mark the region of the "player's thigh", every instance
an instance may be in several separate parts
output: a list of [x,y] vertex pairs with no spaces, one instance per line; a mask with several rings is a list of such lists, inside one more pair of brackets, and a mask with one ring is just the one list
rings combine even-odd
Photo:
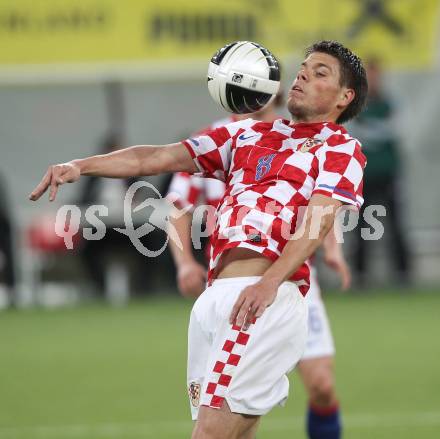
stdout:
[[197,317],[197,315],[192,311],[188,329],[188,379],[194,379],[203,376],[206,365],[206,359],[208,358],[210,351],[212,342],[209,333]]
[[257,416],[265,414],[275,406],[284,402],[287,397],[289,384],[286,374],[295,366],[303,353],[307,329],[307,307],[303,298],[296,285],[287,282],[280,287],[275,301],[265,312],[246,332],[229,323],[228,318],[236,299],[244,287],[259,280],[251,278],[218,279],[200,297],[194,306],[191,318],[189,339],[190,343],[188,369],[188,382],[193,420],[197,419],[199,407],[204,405],[218,410],[225,401],[234,413]]
[[220,409],[215,409],[204,406],[200,408],[198,417],[192,435],[192,439],[254,439],[258,426],[260,418],[259,416],[244,415],[236,413],[232,413],[226,401],[225,401]]
[[[238,352],[241,356],[237,366],[232,371],[233,377],[225,393],[224,397],[233,412],[257,415],[262,415],[267,413],[275,406],[283,404],[288,395],[289,387],[289,382],[286,375],[291,371],[300,359],[304,350],[307,328],[307,308],[304,300],[296,285],[286,282],[279,288],[276,300],[255,323],[246,332],[248,342],[242,353]],[[232,354],[236,353],[232,349]]]
[[194,305],[191,313],[188,331],[188,346],[187,369],[187,382],[191,413],[193,420],[197,419],[198,408],[205,376],[206,362],[209,357],[212,344],[211,328],[207,327],[207,322],[200,318],[201,315],[209,315],[213,321],[212,314],[212,306],[205,292],[198,299]]

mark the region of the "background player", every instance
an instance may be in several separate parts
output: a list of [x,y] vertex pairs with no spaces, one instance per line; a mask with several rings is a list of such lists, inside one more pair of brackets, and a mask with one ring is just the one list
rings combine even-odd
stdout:
[[371,283],[371,277],[367,271],[373,260],[370,256],[374,249],[380,242],[363,240],[360,231],[367,226],[363,215],[366,207],[370,205],[381,204],[386,210],[387,231],[390,235],[389,244],[385,246],[384,255],[388,254],[389,260],[394,271],[394,283],[407,288],[411,283],[411,257],[405,231],[405,216],[407,212],[402,187],[404,183],[404,156],[401,149],[399,134],[395,126],[396,111],[397,107],[395,103],[384,87],[382,67],[378,59],[371,59],[365,64],[369,86],[366,109],[350,124],[350,130],[365,145],[363,150],[368,162],[364,177],[365,185],[364,195],[365,203],[360,212],[360,223],[355,236],[354,268],[356,273],[356,279],[360,287],[368,287]]
[[[220,438],[245,439],[254,437],[260,417],[285,400],[288,394],[288,381],[286,375],[295,365],[302,354],[306,337],[306,306],[303,298],[309,287],[309,270],[306,261],[320,245],[333,224],[337,209],[345,203],[359,207],[362,203],[362,178],[365,161],[358,142],[350,136],[340,124],[357,115],[364,103],[367,87],[365,71],[358,57],[338,42],[322,41],[311,46],[289,93],[288,107],[293,119],[264,123],[247,119],[218,128],[207,135],[175,144],[155,147],[145,145],[132,147],[106,155],[91,157],[49,167],[43,179],[29,197],[35,201],[50,187],[49,199],[54,201],[60,184],[77,181],[82,174],[121,178],[177,171],[202,172],[209,176],[227,180],[227,189],[218,210],[215,244],[210,264],[210,286],[194,305],[190,320],[189,337],[190,390],[197,420],[193,433],[193,439]],[[302,232],[291,239],[286,230],[294,231],[300,224]],[[298,221],[301,211],[305,216]]]

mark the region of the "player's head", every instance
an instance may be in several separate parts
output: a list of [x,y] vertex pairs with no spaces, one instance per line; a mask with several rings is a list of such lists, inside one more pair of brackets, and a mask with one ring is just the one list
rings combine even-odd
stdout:
[[339,123],[344,123],[359,114],[364,105],[368,90],[366,73],[361,60],[352,52],[341,44],[335,41],[320,41],[306,49],[306,57],[290,90],[287,105],[289,111],[294,119],[301,121],[318,121],[333,120]]

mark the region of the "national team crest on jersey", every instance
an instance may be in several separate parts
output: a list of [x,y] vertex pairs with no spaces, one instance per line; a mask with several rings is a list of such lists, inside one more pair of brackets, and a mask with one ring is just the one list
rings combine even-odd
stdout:
[[189,384],[188,391],[190,401],[193,407],[197,407],[199,406],[200,398],[200,391],[201,387],[199,383],[193,381]]
[[309,138],[300,146],[299,151],[305,153],[305,152],[309,152],[313,147],[320,145],[322,145],[322,141],[318,139]]

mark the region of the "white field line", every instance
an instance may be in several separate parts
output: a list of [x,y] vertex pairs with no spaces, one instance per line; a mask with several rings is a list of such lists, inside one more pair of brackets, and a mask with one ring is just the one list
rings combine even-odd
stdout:
[[[158,421],[147,423],[108,423],[92,424],[29,426],[23,427],[0,427],[0,439],[6,439],[27,438],[25,439],[55,438],[59,439],[68,438],[106,437],[110,438],[147,437],[155,437],[166,434],[177,434],[191,429],[191,421]],[[373,428],[402,428],[433,426],[440,426],[440,412],[416,412],[414,413],[362,414],[347,415],[343,417],[344,426],[354,429]],[[263,419],[259,431],[281,431],[302,430],[304,426],[304,417],[288,417],[279,419]]]

